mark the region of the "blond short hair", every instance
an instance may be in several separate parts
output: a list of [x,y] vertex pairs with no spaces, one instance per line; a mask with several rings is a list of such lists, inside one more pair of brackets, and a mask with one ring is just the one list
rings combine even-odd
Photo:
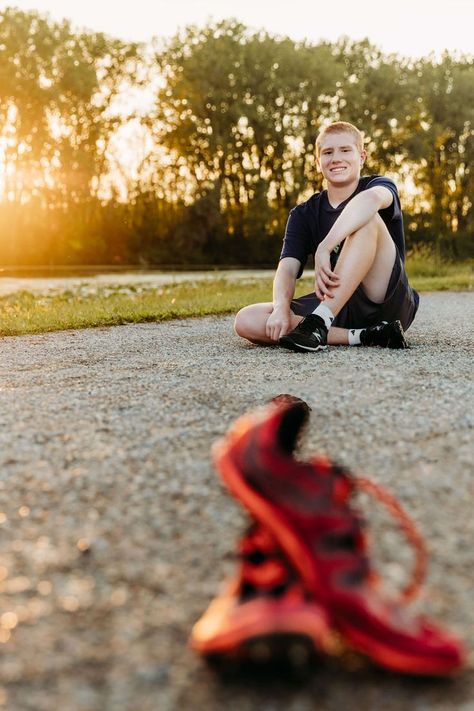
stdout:
[[349,133],[354,138],[358,151],[361,152],[364,147],[364,134],[355,126],[349,122],[339,121],[330,124],[322,129],[316,139],[316,154],[319,159],[321,147],[321,142],[326,135],[340,133]]

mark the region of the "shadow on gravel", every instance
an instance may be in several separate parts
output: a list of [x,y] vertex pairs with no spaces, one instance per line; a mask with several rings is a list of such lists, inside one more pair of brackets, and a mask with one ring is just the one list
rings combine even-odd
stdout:
[[[372,665],[368,661],[357,656],[334,660],[313,655],[302,662],[295,661],[282,654],[281,658],[268,663],[264,661],[208,660],[208,666],[214,679],[216,696],[223,692],[227,698],[273,701],[272,709],[284,709],[298,697],[306,700],[313,699],[318,701],[318,708],[322,711],[340,708],[338,701],[352,699],[353,708],[375,709],[383,697],[385,709],[410,710],[426,704],[431,708],[463,708],[471,700],[468,681],[469,674],[451,678],[434,678],[418,676],[411,676],[383,671]],[[379,697],[377,702],[374,698],[374,694]],[[373,700],[366,705],[368,699]]]

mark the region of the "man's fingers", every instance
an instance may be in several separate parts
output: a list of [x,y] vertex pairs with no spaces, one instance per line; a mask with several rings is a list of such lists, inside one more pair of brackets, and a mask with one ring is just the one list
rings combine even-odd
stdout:
[[267,331],[267,336],[272,340],[274,341],[278,341],[280,337],[285,331],[284,325],[281,324],[277,324],[277,325],[270,326],[272,327]]
[[320,287],[316,287],[315,292],[316,295],[319,300],[322,301],[327,297],[325,296],[331,297],[332,295],[326,291],[323,291]]
[[278,341],[280,337],[284,335],[290,331],[290,323],[282,323],[275,327],[274,332],[274,336],[273,340]]
[[319,276],[323,280],[325,284],[331,282],[335,284],[340,282],[341,277],[336,272],[332,272],[328,267],[320,267],[315,275],[316,280]]
[[318,275],[317,284],[319,288],[320,292],[321,292],[326,295],[332,297],[332,293],[328,287],[325,283],[324,280],[321,275]]
[[332,271],[328,268],[321,267],[321,273],[329,280],[338,282],[340,278],[339,275]]

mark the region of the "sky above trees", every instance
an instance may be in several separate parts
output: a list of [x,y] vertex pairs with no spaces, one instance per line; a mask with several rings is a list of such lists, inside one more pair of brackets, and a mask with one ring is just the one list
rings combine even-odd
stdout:
[[296,40],[308,39],[312,42],[323,40],[334,41],[344,35],[356,40],[366,38],[386,52],[394,52],[413,57],[425,56],[433,52],[439,57],[444,49],[474,54],[472,28],[474,24],[474,0],[450,0],[448,6],[428,0],[400,0],[392,4],[374,0],[358,3],[353,0],[340,0],[336,3],[307,0],[294,0],[290,3],[276,3],[272,0],[241,0],[237,3],[233,0],[156,0],[134,0],[133,4],[122,4],[105,0],[83,0],[79,3],[74,0],[12,0],[8,2],[0,2],[0,9],[10,6],[50,13],[53,19],[69,18],[75,25],[108,33],[127,40],[147,41],[154,36],[171,36],[180,28],[190,24],[205,25],[210,18],[217,20],[233,17],[253,28],[263,28],[272,33],[287,35]]

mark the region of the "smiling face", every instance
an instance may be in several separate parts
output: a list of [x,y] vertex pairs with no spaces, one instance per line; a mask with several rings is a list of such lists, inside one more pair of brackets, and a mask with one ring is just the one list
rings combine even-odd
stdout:
[[321,171],[328,182],[334,186],[343,187],[352,183],[358,180],[360,176],[360,169],[366,157],[365,149],[360,150],[357,145],[355,137],[349,132],[345,132],[329,133],[323,136],[319,147],[320,151],[317,160],[318,166]]

